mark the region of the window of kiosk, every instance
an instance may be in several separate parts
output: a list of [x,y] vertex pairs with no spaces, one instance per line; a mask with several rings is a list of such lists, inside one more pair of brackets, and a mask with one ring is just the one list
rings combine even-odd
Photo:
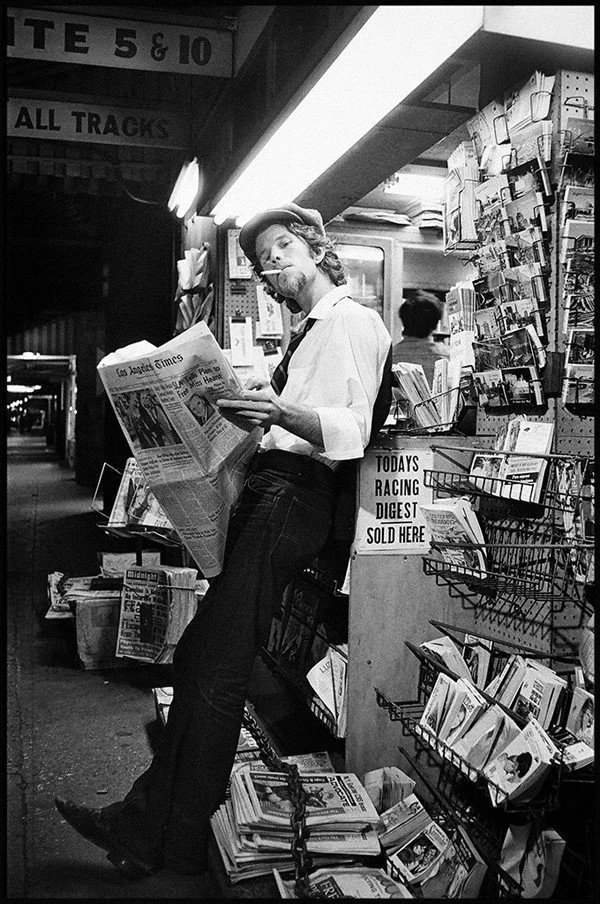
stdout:
[[349,293],[356,301],[375,310],[385,321],[384,314],[384,252],[382,248],[363,245],[335,243],[335,251],[346,268]]

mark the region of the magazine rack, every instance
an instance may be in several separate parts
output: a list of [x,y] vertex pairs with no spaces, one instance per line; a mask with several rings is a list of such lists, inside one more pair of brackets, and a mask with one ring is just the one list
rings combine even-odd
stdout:
[[279,654],[275,655],[271,652],[263,648],[261,652],[264,660],[267,665],[275,675],[285,680],[286,684],[307,704],[311,712],[322,722],[335,739],[342,739],[343,735],[339,735],[335,717],[315,693],[307,680],[304,672],[293,666],[285,656]]
[[[495,814],[493,819],[476,803],[459,807],[444,793],[445,787],[441,774],[444,770],[436,769],[434,773],[436,780],[435,784],[428,778],[425,771],[419,766],[418,757],[411,756],[406,749],[399,747],[399,751],[409,763],[412,770],[426,790],[428,799],[426,810],[452,840],[457,836],[459,823],[465,829],[488,868],[477,900],[492,901],[520,897],[521,885],[498,866],[498,862],[502,840],[499,828],[500,822]],[[388,871],[392,877],[400,881],[405,881],[396,866],[386,856]],[[412,888],[416,897],[422,897],[418,887]],[[451,791],[456,798],[455,789],[450,782]]]
[[[443,672],[455,681],[459,676],[438,660],[428,651],[405,641],[406,645],[420,662],[417,691],[419,703],[425,703],[429,697],[440,672]],[[547,656],[529,647],[494,640],[491,653],[489,681],[503,669],[511,653],[517,652],[524,657],[542,662],[548,660]],[[560,751],[564,750],[570,734],[562,727],[570,707],[572,696],[572,690],[567,689],[553,725],[546,732]],[[562,767],[561,782],[590,784],[594,781],[594,771],[592,765],[573,771],[567,766]],[[573,656],[556,655],[551,658],[555,672],[569,678],[579,661]],[[455,635],[469,633],[464,629],[431,620],[431,624],[452,639],[461,650],[465,644]],[[500,707],[521,728],[525,727],[527,720],[508,707],[478,688],[480,694],[490,703]],[[485,640],[493,639],[480,632],[477,636]]]
[[[405,400],[396,400],[391,410],[392,414],[396,420],[396,424],[387,428],[390,433],[398,433],[409,435],[450,434],[454,432],[460,435],[460,432],[456,429],[465,405],[463,393],[460,387],[455,387],[442,393],[435,394],[429,399],[418,403],[413,407]],[[449,408],[453,413],[450,421],[429,427],[418,423],[419,413],[431,410],[432,404],[437,411],[436,401],[441,401],[443,406],[447,397],[450,401]],[[403,415],[402,404],[408,406],[408,415]]]
[[390,720],[400,722],[405,737],[412,737],[415,741],[417,752],[422,746],[432,753],[438,765],[444,764],[450,771],[450,780],[455,782],[462,776],[474,785],[476,789],[490,800],[493,808],[513,817],[525,816],[532,820],[539,819],[546,814],[555,810],[558,804],[558,794],[563,766],[560,757],[552,766],[534,798],[526,801],[508,800],[504,791],[494,782],[484,776],[482,771],[471,766],[466,759],[434,734],[420,724],[426,703],[418,701],[391,701],[379,689],[375,688],[377,702],[380,707],[387,710]]
[[[477,637],[492,644],[490,655],[488,682],[501,672],[510,656],[514,653],[545,663],[549,661],[553,663],[553,668],[559,673],[564,672],[570,674],[578,661],[576,657],[571,655],[543,653],[525,645],[497,639],[478,630]],[[405,644],[421,662],[418,684],[419,699],[423,702],[429,697],[440,670],[454,678],[459,677],[426,650],[414,645],[408,640]],[[456,625],[451,625],[431,618],[430,624],[451,639],[461,652],[465,646],[464,635],[472,633],[468,628]],[[507,713],[514,717],[513,713],[507,709]]]
[[[530,501],[532,484],[528,482],[517,483],[500,477],[469,476],[473,460],[482,451],[466,446],[431,446],[434,450],[454,464],[458,470],[424,470],[424,485],[436,490],[436,495],[482,497],[505,505],[504,514],[516,503],[516,513],[521,518],[529,513],[536,518],[553,513],[563,513],[566,507],[577,510],[582,501],[582,485],[572,487],[571,482],[566,488],[561,483],[561,473],[580,467],[583,473],[594,465],[594,459],[585,455],[531,454],[515,452],[495,452],[491,450],[487,453],[506,460],[512,457],[529,460],[545,460],[546,472],[539,502]],[[448,453],[453,451],[472,452],[471,457],[467,464],[464,458],[456,459]],[[506,488],[511,493],[503,493]]]
[[121,539],[133,539],[136,544],[136,554],[137,564],[142,564],[141,554],[142,550],[142,543],[144,539],[158,544],[179,549],[186,560],[184,564],[188,565],[188,555],[175,529],[164,528],[136,523],[135,518],[128,511],[126,524],[110,525],[110,516],[105,513],[99,505],[98,498],[103,488],[108,475],[111,471],[118,476],[119,480],[122,476],[122,472],[105,462],[102,467],[91,504],[92,510],[106,521],[97,525],[106,534]]
[[[506,596],[520,597],[531,604],[552,603],[553,613],[562,612],[568,602],[575,602],[582,610],[587,608],[584,590],[586,579],[579,581],[575,579],[576,569],[589,573],[589,565],[594,554],[594,544],[548,544],[536,542],[535,531],[530,534],[532,546],[524,546],[520,543],[489,543],[485,545],[432,542],[432,551],[439,553],[438,557],[430,555],[423,558],[423,569],[425,574],[435,576],[439,583],[465,584],[470,590],[495,599]],[[443,556],[450,550],[462,550],[467,553],[479,550],[486,554],[487,564],[484,569],[448,562]]]

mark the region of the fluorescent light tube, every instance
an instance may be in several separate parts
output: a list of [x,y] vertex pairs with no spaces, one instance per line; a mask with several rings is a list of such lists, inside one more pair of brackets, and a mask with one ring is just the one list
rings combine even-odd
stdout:
[[295,198],[416,88],[483,25],[483,6],[395,6],[379,6],[361,29],[344,48],[328,69],[241,172],[210,213],[220,222],[235,217],[241,225],[260,210],[288,203]]

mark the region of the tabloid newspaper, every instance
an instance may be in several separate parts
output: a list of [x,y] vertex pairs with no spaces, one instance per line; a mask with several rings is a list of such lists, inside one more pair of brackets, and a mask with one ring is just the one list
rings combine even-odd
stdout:
[[195,595],[196,569],[163,565],[158,567],[134,566],[126,569],[122,590],[116,656],[132,658],[151,663],[171,662],[174,648],[185,628],[195,613],[197,604]]
[[[302,785],[306,795],[306,825],[311,826],[326,826],[335,832],[340,827],[360,832],[365,826],[378,823],[379,817],[373,803],[355,775],[350,773],[313,773],[302,777]],[[238,820],[239,825],[246,824],[249,828],[263,829],[271,825],[287,831],[290,825],[289,815],[293,808],[285,773],[265,772],[246,767],[232,776],[232,795],[237,783],[244,808],[244,817]]]
[[248,464],[263,434],[259,427],[248,432],[224,419],[215,405],[217,398],[239,398],[242,386],[205,323],[199,323],[158,348],[145,341],[135,343],[105,357],[98,366],[98,371],[122,429],[144,476],[162,508],[205,577],[214,577],[221,572],[229,515],[241,491]]
[[[381,869],[368,867],[346,868],[341,867],[321,869],[313,873],[310,878],[310,891],[322,898],[367,898],[376,899],[399,898],[413,898],[411,894],[403,884],[391,878]],[[293,880],[283,880],[278,871],[273,870],[277,886],[282,898],[293,899],[298,897]]]

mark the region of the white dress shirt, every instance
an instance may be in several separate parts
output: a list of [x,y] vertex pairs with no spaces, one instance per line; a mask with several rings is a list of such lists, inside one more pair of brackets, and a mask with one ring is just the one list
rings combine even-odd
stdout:
[[370,435],[373,406],[381,383],[385,362],[391,343],[391,338],[380,316],[372,310],[357,303],[349,297],[347,286],[340,286],[333,289],[320,299],[307,317],[316,321],[290,358],[287,382],[281,394],[281,399],[313,408],[318,414],[323,436],[323,447],[317,447],[278,426],[272,426],[262,439],[262,449],[278,449],[314,457],[333,468],[335,462],[362,457]]

